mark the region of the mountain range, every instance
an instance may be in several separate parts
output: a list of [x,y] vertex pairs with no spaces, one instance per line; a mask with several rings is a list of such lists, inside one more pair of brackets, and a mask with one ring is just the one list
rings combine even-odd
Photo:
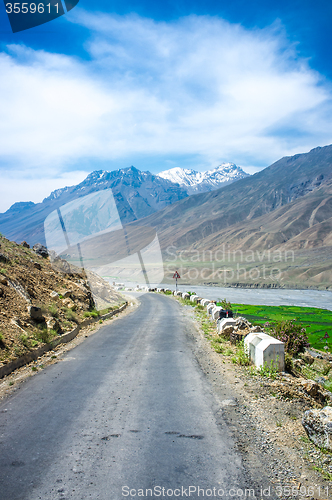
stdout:
[[174,168],[162,172],[158,174],[161,177],[179,185],[184,188],[189,195],[198,193],[211,191],[220,188],[237,180],[250,176],[246,173],[241,168],[232,163],[222,163],[221,165],[214,169],[204,172],[200,172],[190,169]]
[[[158,176],[145,172],[141,172],[133,167],[113,172],[98,171],[91,174],[80,185],[55,191],[40,204],[16,203],[4,214],[0,214],[0,231],[15,241],[26,240],[30,243],[44,242],[43,223],[49,213],[74,199],[111,187],[132,248],[138,251],[152,241],[153,234],[157,233],[163,256],[167,279],[171,280],[175,268],[181,267],[181,276],[184,282],[233,286],[254,286],[332,289],[332,145],[316,148],[307,153],[283,158],[261,171],[251,176],[246,175],[232,183],[210,191],[215,179],[228,177],[227,171],[223,175],[220,167],[210,172],[210,176],[183,169],[171,169]],[[121,254],[126,248],[117,248],[117,234],[108,233],[98,239],[98,249],[102,264],[112,248],[113,256]],[[231,164],[227,166],[236,178],[238,172],[237,167]],[[91,243],[87,246],[92,255],[97,251]],[[262,265],[268,274],[261,275]],[[114,274],[121,278],[121,269]],[[219,265],[219,274],[213,269]],[[196,192],[203,188],[205,192]]]
[[154,175],[149,172],[141,171],[132,166],[128,168],[111,171],[95,171],[88,175],[86,179],[78,185],[64,188],[53,191],[42,203],[22,202],[15,203],[4,214],[0,214],[0,231],[8,238],[19,242],[24,240],[31,244],[38,242],[45,244],[44,221],[51,212],[72,201],[95,192],[111,188],[122,224],[127,224],[131,222],[148,216],[183,198],[187,197],[194,191],[207,191],[248,176],[241,168],[233,164],[225,164],[201,174],[192,170],[176,169],[177,173],[175,177],[173,170],[165,171],[160,175]]
[[[184,261],[185,254],[190,261],[190,256],[196,255],[196,262],[206,263],[202,257],[226,248],[234,258],[224,261],[229,269],[234,269],[235,264],[243,264],[243,259],[251,252],[257,252],[266,256],[287,251],[293,255],[292,261],[278,263],[268,262],[269,268],[278,266],[284,274],[277,285],[331,288],[332,274],[332,145],[316,148],[307,153],[283,158],[267,168],[251,176],[214,191],[185,198],[144,219],[144,223],[156,229],[166,260],[171,247],[172,260],[178,264]],[[241,282],[242,277],[236,276],[231,284],[249,284]],[[219,278],[200,280],[207,283],[223,281]],[[261,286],[263,282],[257,277],[257,284]],[[182,257],[176,261],[175,256]]]

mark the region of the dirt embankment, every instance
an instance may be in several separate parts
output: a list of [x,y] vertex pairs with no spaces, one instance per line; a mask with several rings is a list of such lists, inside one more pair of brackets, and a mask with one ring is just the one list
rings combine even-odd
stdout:
[[[51,264],[49,257],[42,251],[37,253],[25,244],[18,245],[0,236],[0,367],[22,356],[33,349],[51,341],[55,337],[72,330],[84,319],[97,314],[94,307],[103,308],[108,311],[124,302],[123,297],[111,289],[107,283],[91,273],[87,274],[81,269],[70,267],[66,262],[58,262],[57,266]],[[93,292],[92,294],[90,284],[93,283]]]

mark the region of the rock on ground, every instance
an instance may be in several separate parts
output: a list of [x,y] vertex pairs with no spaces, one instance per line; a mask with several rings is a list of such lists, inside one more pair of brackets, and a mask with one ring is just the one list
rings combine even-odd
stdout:
[[321,410],[313,409],[305,412],[302,420],[302,424],[310,440],[314,442],[318,446],[332,451],[332,407],[327,406]]

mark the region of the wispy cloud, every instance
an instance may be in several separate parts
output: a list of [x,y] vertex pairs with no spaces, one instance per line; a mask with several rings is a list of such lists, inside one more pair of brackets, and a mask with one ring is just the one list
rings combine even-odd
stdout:
[[9,46],[6,52],[0,54],[0,163],[37,172],[42,168],[44,173],[53,176],[86,158],[99,160],[132,158],[136,155],[197,155],[209,166],[224,160],[234,161],[242,165],[268,164],[282,156],[332,142],[331,113],[331,85],[309,67],[309,62],[298,58],[295,47],[290,44],[279,23],[263,30],[248,30],[218,18],[193,16],[170,23],[152,21],[135,15],[124,17],[90,13],[77,9],[74,18],[76,23],[89,29],[90,35],[86,44],[87,60],[39,51],[22,46]]

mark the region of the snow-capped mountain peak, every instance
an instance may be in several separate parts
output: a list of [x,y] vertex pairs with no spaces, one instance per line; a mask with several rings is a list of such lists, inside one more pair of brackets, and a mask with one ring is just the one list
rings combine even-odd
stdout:
[[162,172],[158,174],[161,177],[179,185],[185,189],[189,195],[196,193],[213,190],[250,175],[243,171],[241,167],[237,166],[233,163],[223,163],[215,168],[204,172],[200,172],[193,170],[176,167]]

